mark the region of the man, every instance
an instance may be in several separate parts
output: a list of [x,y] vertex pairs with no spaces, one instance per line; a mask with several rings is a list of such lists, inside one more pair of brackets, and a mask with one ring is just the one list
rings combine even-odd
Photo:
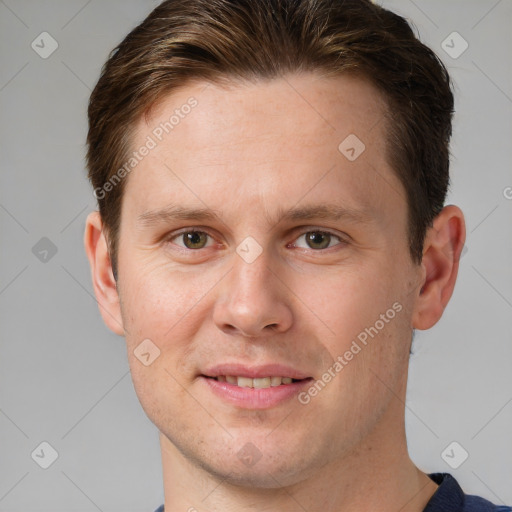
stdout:
[[173,0],[162,3],[113,51],[89,100],[88,169],[100,209],[87,217],[85,244],[101,314],[109,329],[125,337],[132,378],[143,409],[160,431],[166,511],[271,511],[350,512],[370,510],[411,512],[504,510],[479,497],[465,495],[453,477],[447,473],[425,474],[408,456],[404,419],[408,364],[413,330],[435,326],[453,293],[465,236],[464,216],[458,207],[444,204],[449,178],[449,147],[453,101],[448,74],[433,52],[419,42],[404,19],[365,0],[250,0]]

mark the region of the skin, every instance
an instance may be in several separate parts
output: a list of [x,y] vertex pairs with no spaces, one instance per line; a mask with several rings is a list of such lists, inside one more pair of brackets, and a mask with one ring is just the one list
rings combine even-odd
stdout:
[[[445,206],[426,235],[422,264],[413,264],[408,248],[406,195],[386,160],[384,99],[368,81],[352,76],[326,78],[312,73],[253,83],[190,83],[167,97],[153,109],[151,118],[139,121],[133,146],[138,149],[157,126],[194,95],[199,104],[129,174],[122,206],[117,285],[114,281],[100,216],[94,211],[87,218],[85,242],[95,292],[103,319],[110,329],[124,338],[136,393],[147,415],[160,430],[166,510],[228,511],[299,510],[330,512],[371,510],[421,512],[438,486],[409,459],[405,434],[404,407],[412,329],[429,329],[439,320],[453,292],[465,235],[464,217],[458,206]],[[306,406],[294,398],[262,411],[233,406],[211,392],[199,376],[211,363],[240,362],[252,366],[275,362],[285,363],[317,379],[350,348],[352,341],[397,302],[403,307]],[[294,207],[330,204],[366,211],[370,222],[321,218],[278,221],[280,212]],[[139,215],[171,205],[215,210],[220,219],[170,220],[146,227],[138,221]],[[351,132],[365,143],[365,151],[352,163],[337,148]],[[176,233],[183,228],[195,228],[209,234],[203,248],[188,248]],[[251,264],[243,260],[235,250],[248,235],[255,239],[263,251]],[[161,353],[148,367],[133,355],[138,345],[149,337]],[[237,455],[250,441],[262,457],[249,467]],[[308,246],[306,234],[316,230],[329,231],[332,235]]]

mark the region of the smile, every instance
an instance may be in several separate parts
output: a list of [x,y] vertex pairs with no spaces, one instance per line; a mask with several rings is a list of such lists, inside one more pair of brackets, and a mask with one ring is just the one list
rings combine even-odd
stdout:
[[302,379],[293,379],[289,377],[284,377],[276,376],[257,378],[250,378],[241,376],[221,375],[213,378],[219,382],[225,382],[240,387],[254,388],[261,389],[283,385],[287,385]]
[[223,401],[231,404],[237,407],[247,409],[269,409],[291,400],[307,387],[313,379],[311,377],[300,379],[294,379],[291,377],[284,377],[276,376],[248,378],[250,377],[227,375],[211,376],[201,375],[201,381],[206,384],[208,391]]

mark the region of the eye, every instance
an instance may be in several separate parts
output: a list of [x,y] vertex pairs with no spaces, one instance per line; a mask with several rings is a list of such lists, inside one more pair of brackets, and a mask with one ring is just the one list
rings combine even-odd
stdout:
[[[175,235],[168,239],[180,247],[183,247],[187,249],[201,249],[207,246],[208,239],[210,236],[206,232],[194,230],[188,230]],[[177,240],[182,242],[182,245],[173,241]]]
[[[332,247],[339,244],[344,242],[340,237],[329,232],[317,230],[313,231],[310,231],[303,234],[298,237],[293,245],[300,248],[320,250]],[[305,245],[301,245],[296,242],[304,238]],[[333,239],[337,239],[338,243],[331,244],[333,241]]]

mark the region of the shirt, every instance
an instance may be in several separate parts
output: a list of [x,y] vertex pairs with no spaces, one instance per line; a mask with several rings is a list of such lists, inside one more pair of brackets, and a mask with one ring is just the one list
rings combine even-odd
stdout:
[[[439,486],[422,512],[512,512],[512,507],[496,505],[485,499],[478,496],[465,494],[454,477],[450,474],[446,473],[434,473],[427,475]],[[162,505],[154,512],[164,512],[164,505]]]

